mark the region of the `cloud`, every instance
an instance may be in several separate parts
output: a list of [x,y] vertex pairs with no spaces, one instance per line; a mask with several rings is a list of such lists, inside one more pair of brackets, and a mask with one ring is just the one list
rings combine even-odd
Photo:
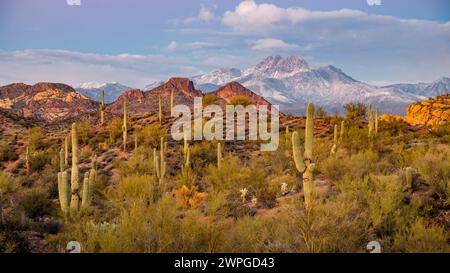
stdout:
[[81,4],[81,0],[66,0],[67,5],[72,6],[80,6]]
[[168,52],[169,51],[173,51],[177,50],[178,46],[177,42],[173,41],[171,41],[167,47]]
[[74,51],[51,49],[31,49],[15,51],[0,51],[0,86],[16,82],[31,84],[39,82],[60,82],[72,85],[85,82],[119,82],[131,87],[142,87],[154,82],[167,79],[173,76],[187,77],[212,71],[218,67],[245,66],[252,64],[260,60],[262,56],[239,56],[228,54],[221,54],[210,52],[192,52],[188,57],[182,56],[153,55],[125,54],[112,55],[89,53],[83,53]]
[[307,21],[318,20],[330,20],[344,18],[351,18],[363,16],[366,14],[356,10],[344,9],[333,11],[312,11],[301,8],[281,8],[275,5],[266,3],[258,4],[253,0],[245,0],[235,7],[235,11],[226,11],[222,19],[222,23],[227,26],[238,32],[249,33],[264,33],[268,31],[273,30],[278,26],[285,24],[296,24]]
[[296,50],[300,48],[299,46],[295,44],[291,44],[287,43],[282,40],[278,39],[267,38],[265,39],[260,39],[249,43],[252,45],[252,49],[256,50],[267,51],[277,51],[275,50],[284,51],[289,51]]
[[193,17],[188,17],[181,20],[181,23],[185,24],[189,24],[199,22],[209,23],[210,21],[214,20],[215,16],[213,12],[208,8],[204,6],[201,6],[197,16]]
[[381,0],[366,0],[367,4],[371,6],[377,5],[377,6],[381,5]]

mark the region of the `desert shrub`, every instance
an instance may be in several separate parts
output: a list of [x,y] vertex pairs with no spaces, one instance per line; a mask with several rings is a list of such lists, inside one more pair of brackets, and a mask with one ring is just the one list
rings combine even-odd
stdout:
[[325,117],[327,114],[325,110],[324,111],[323,107],[317,107],[315,111],[315,114],[313,114],[317,117]]
[[119,173],[121,177],[124,177],[132,175],[145,175],[154,174],[154,162],[152,157],[139,153],[130,156],[127,161],[123,161],[119,160],[115,161],[115,166]]
[[424,154],[420,155],[416,155],[416,159],[413,161],[413,165],[417,168],[420,174],[439,196],[441,199],[445,200],[448,196],[449,192],[450,170],[450,149],[447,148],[440,151],[436,150],[429,150]]
[[12,230],[6,227],[0,222],[0,253],[26,253],[30,251],[30,243],[26,237],[18,231]]
[[15,152],[13,148],[5,141],[0,141],[0,162],[7,161],[12,161],[17,159],[18,157]]
[[245,186],[245,182],[249,180],[250,176],[250,170],[244,166],[237,156],[227,155],[223,160],[222,168],[218,169],[216,165],[212,164],[206,168],[204,177],[203,181],[207,184],[212,186],[214,190],[218,190],[231,189],[237,191],[242,187],[240,186]]
[[93,155],[93,149],[88,145],[81,147],[81,149],[79,149],[79,161],[82,162],[88,162]]
[[112,200],[115,205],[120,207],[127,204],[139,202],[141,205],[152,204],[157,200],[158,194],[156,186],[156,180],[154,176],[146,175],[141,175],[135,174],[122,178],[116,189],[108,191],[108,196],[110,200]]
[[153,148],[158,148],[159,150],[160,143],[160,139],[161,137],[165,137],[167,134],[167,130],[163,127],[158,124],[155,123],[145,127],[140,131],[136,134],[138,135],[138,140],[142,145],[147,146]]
[[388,136],[395,136],[397,135],[406,133],[407,131],[406,123],[403,121],[397,120],[393,120],[391,121],[380,121],[379,124],[379,131],[382,132],[386,132],[390,135]]
[[404,229],[397,233],[394,238],[393,250],[397,251],[406,252],[449,252],[450,248],[447,240],[447,236],[446,232],[443,227],[435,224],[426,224],[425,220],[419,217],[412,225],[404,227]]
[[450,122],[446,122],[437,126],[437,127],[433,132],[434,135],[441,138],[445,143],[449,143],[450,141]]
[[48,151],[40,151],[36,152],[30,156],[30,167],[32,171],[39,171],[43,170],[46,165],[50,163],[51,163],[52,159],[50,155],[46,152]]
[[362,129],[357,125],[351,125],[346,128],[346,130],[344,133],[344,137],[343,142],[341,146],[348,151],[352,153],[355,153],[368,148],[369,147],[368,136],[368,130],[365,129],[367,128]]
[[245,106],[252,105],[253,103],[253,101],[249,98],[245,96],[233,96],[228,103],[230,105],[235,105],[233,106],[241,105],[245,107]]
[[257,189],[255,195],[257,199],[258,204],[263,208],[267,208],[269,209],[275,207],[277,203],[276,199],[277,195],[277,191],[270,189],[267,187],[259,187],[261,188]]
[[88,144],[93,135],[91,133],[92,125],[87,122],[78,122],[76,125],[78,139],[79,143],[84,145]]
[[190,147],[190,155],[191,165],[193,169],[198,170],[201,174],[201,170],[210,164],[213,164],[217,162],[217,143],[214,141],[204,141],[200,142],[194,142]]
[[202,103],[203,107],[205,107],[209,105],[214,105],[218,104],[219,98],[218,99],[217,95],[210,93],[211,94],[207,94],[202,97]]
[[44,136],[42,128],[36,127],[28,130],[28,134],[29,140],[28,146],[31,153],[32,152],[43,147],[44,145]]
[[346,117],[349,119],[364,119],[365,117],[367,108],[365,107],[367,106],[362,103],[349,103],[344,105],[344,109],[346,110]]
[[114,118],[108,127],[109,135],[109,144],[112,145],[114,144],[121,138],[122,134],[122,129],[123,123],[122,119],[118,118]]
[[41,190],[34,189],[24,195],[19,202],[19,205],[28,217],[32,218],[36,218],[46,216],[51,216],[55,214],[56,210],[54,205],[49,198],[48,194]]

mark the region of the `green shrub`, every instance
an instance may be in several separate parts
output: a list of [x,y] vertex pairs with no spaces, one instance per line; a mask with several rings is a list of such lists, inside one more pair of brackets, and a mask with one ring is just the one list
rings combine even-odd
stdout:
[[228,103],[230,105],[235,105],[233,106],[241,105],[245,107],[253,104],[253,102],[249,97],[243,96],[238,96],[240,95],[232,97]]
[[4,141],[0,141],[0,162],[6,161],[10,161],[17,160],[18,158],[17,154],[16,154],[14,149],[8,143]]
[[32,218],[32,219],[45,216],[52,216],[56,213],[56,208],[49,198],[48,194],[41,190],[34,189],[24,195],[19,202],[19,205],[28,217]]

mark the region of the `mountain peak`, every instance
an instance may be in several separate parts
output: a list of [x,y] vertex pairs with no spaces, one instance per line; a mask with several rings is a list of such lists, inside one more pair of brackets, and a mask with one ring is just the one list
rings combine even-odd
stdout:
[[248,98],[256,105],[266,105],[270,106],[270,104],[267,100],[253,92],[239,83],[234,81],[225,85],[214,92],[212,92],[227,102],[228,102],[234,97],[239,96],[243,96]]
[[247,69],[244,74],[250,74],[254,73],[264,77],[268,77],[278,79],[289,77],[296,74],[300,72],[305,72],[310,70],[308,64],[302,57],[298,56],[294,56],[282,57],[278,55],[276,56],[269,56],[259,63],[253,68]]

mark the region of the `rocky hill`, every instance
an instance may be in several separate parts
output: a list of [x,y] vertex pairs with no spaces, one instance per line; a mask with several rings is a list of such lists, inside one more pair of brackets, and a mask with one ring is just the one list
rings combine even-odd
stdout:
[[418,102],[411,105],[406,109],[406,114],[405,121],[412,125],[426,125],[430,126],[434,128],[442,123],[450,121],[450,94],[445,94],[447,95],[438,96],[434,98],[423,101]]
[[65,120],[71,118],[75,119],[86,116],[86,114],[93,113],[98,110],[98,103],[78,93],[71,87],[67,85],[58,83],[38,83],[32,86],[20,83],[16,83],[0,87],[0,107],[17,115],[23,117],[43,120],[51,122],[61,120]]

